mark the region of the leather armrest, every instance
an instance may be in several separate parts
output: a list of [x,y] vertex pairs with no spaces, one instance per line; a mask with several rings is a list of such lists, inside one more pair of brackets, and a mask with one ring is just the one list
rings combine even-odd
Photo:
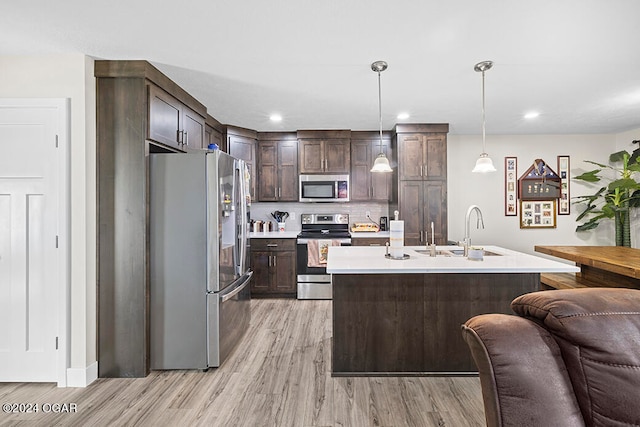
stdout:
[[585,426],[584,420],[581,413],[565,366],[558,347],[553,337],[544,329],[535,323],[517,316],[498,314],[485,314],[470,319],[462,326],[463,336],[469,347],[479,372],[481,382],[487,427],[514,425],[520,427],[533,426]]

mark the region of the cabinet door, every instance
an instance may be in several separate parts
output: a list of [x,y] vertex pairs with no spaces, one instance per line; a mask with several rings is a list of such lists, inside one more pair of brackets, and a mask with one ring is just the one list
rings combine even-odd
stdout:
[[155,141],[177,148],[181,148],[182,136],[180,133],[181,127],[181,111],[182,105],[179,101],[156,86],[149,85],[149,121],[148,138]]
[[446,153],[446,144],[444,135],[427,135],[424,137],[426,152],[426,161],[424,175],[429,179],[446,179],[447,162]]
[[187,107],[183,105],[183,123],[184,127],[183,142],[188,148],[195,149],[207,148],[203,146],[204,142],[205,126],[205,119]]
[[278,182],[278,199],[281,201],[298,201],[298,146],[297,141],[283,141],[278,143],[278,158],[277,169],[279,177]]
[[384,139],[381,146],[379,138],[370,140],[352,140],[350,145],[351,147],[351,200],[356,201],[367,201],[371,200],[382,201],[388,201],[390,196],[391,174],[383,173],[374,173],[370,172],[376,157],[382,151],[390,159],[390,142]]
[[296,278],[295,267],[296,261],[295,256],[295,252],[291,251],[284,252],[273,252],[272,269],[274,272],[273,281],[272,283],[274,291],[281,293],[291,293],[296,292]]
[[423,180],[424,157],[423,135],[419,134],[400,134],[398,137],[398,156],[399,178],[401,180]]
[[299,148],[299,166],[301,174],[308,173],[320,173],[324,171],[323,143],[322,140],[299,140],[298,150]]
[[400,217],[404,222],[404,245],[409,246],[421,245],[427,242],[423,240],[424,202],[424,183],[421,181],[400,181],[400,191],[399,204]]
[[325,166],[324,171],[334,173],[344,173],[348,174],[350,171],[350,140],[334,139],[330,139],[325,141],[324,142],[324,150]]
[[[371,173],[369,167],[368,172],[371,177],[371,200],[382,201],[388,201],[391,197],[391,183],[392,173]],[[372,141],[372,145],[370,167],[372,167],[373,163],[380,152],[380,144],[379,139],[375,141]],[[390,141],[386,140],[383,140],[382,145],[382,151],[391,162],[391,157]]]
[[422,205],[424,206],[424,230],[429,231],[428,242],[425,235],[425,243],[431,243],[430,226],[431,222],[434,222],[435,238],[435,243],[441,245],[446,244],[448,239],[447,218],[447,189],[446,182],[436,181],[428,181],[424,183],[424,201]]
[[255,139],[236,135],[228,135],[228,142],[229,154],[232,156],[245,161],[248,167],[250,175],[250,191],[252,200],[255,199],[256,177],[256,147],[257,143]]
[[259,167],[258,174],[259,179],[257,184],[259,201],[278,201],[278,175],[277,152],[277,144],[272,142],[259,142],[258,147],[258,163]]
[[251,291],[257,293],[265,293],[269,291],[270,287],[270,281],[271,279],[269,270],[270,268],[270,259],[271,253],[268,251],[257,251],[251,250],[251,267],[254,273],[251,283]]
[[351,160],[350,191],[350,197],[352,201],[367,201],[371,199],[372,188],[371,175],[370,170],[372,166],[371,159],[371,141],[366,140],[351,141]]

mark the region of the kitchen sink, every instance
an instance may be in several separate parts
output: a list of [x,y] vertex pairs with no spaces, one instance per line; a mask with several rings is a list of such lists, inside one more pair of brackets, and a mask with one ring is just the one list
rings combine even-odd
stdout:
[[[464,249],[439,249],[435,252],[437,256],[454,257],[460,257],[464,256]],[[483,253],[484,256],[503,256],[501,254],[486,250],[484,250]],[[429,255],[431,250],[426,249],[416,249],[415,252],[422,254]]]

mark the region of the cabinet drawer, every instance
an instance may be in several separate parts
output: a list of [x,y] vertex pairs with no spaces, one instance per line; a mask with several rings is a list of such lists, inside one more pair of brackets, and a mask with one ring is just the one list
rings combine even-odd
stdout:
[[389,241],[389,237],[379,237],[377,238],[373,237],[368,238],[352,238],[352,246],[384,246]]
[[295,251],[296,247],[296,239],[279,239],[257,238],[253,238],[251,241],[251,250],[257,250],[282,251]]

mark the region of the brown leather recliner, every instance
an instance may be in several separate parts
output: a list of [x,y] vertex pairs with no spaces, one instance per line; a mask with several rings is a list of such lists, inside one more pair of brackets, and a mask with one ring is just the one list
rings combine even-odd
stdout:
[[640,290],[613,288],[589,288],[583,289],[543,291],[523,295],[513,300],[511,306],[517,315],[486,314],[473,317],[462,326],[464,338],[470,349],[479,371],[487,426],[564,426],[623,426],[640,425]]

